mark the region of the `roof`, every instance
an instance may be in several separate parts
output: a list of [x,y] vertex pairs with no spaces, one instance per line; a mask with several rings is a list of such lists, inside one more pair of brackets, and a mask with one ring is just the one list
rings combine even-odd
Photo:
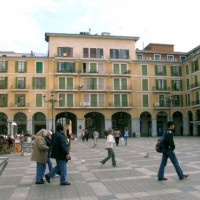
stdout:
[[81,38],[79,37],[84,38],[99,38],[112,39],[116,39],[131,40],[135,40],[135,41],[139,40],[139,37],[129,36],[116,36],[107,34],[103,35],[102,33],[102,35],[94,34],[74,34],[58,33],[45,33],[45,41],[49,42],[49,37],[53,36],[58,37],[77,37]]

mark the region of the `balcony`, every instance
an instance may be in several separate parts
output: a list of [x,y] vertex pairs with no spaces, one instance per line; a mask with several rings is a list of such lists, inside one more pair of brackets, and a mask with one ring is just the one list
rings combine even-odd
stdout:
[[28,109],[29,105],[30,107],[29,103],[21,104],[19,104],[11,103],[10,106],[11,109],[20,109],[18,110],[24,109]]
[[195,90],[200,88],[200,82],[197,82],[190,85],[191,90]]
[[21,85],[15,86],[11,85],[11,90],[16,91],[27,91],[31,89],[30,86],[30,85],[23,86]]
[[170,93],[171,89],[170,91],[170,87],[167,87],[159,88],[155,86],[154,85],[153,90],[154,92],[161,93]]

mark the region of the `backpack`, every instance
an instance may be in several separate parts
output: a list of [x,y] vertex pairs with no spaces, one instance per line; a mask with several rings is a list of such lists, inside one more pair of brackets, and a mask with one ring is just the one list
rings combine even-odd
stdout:
[[158,140],[156,144],[155,148],[158,153],[164,153],[162,152],[166,151],[165,140],[166,135],[172,132],[169,131],[171,130],[167,130],[164,135],[160,138]]

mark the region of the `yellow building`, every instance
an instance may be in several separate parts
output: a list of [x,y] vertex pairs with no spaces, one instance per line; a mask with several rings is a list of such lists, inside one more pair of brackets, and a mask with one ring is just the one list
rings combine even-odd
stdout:
[[[162,135],[166,127],[166,121],[173,120],[176,125],[176,130],[175,135],[200,135],[200,84],[199,80],[200,74],[199,68],[200,56],[200,45],[189,52],[174,52],[174,46],[167,44],[150,44],[142,50],[135,49],[135,44],[139,38],[126,36],[113,36],[104,31],[101,35],[93,35],[88,32],[82,32],[79,34],[45,33],[45,39],[48,43],[48,55],[34,54],[19,54],[12,52],[0,52],[0,134],[8,134],[24,133],[27,131],[31,134],[36,133],[39,129],[43,128],[55,130],[55,124],[59,122],[63,124],[69,132],[73,133],[78,137],[80,136],[83,128],[87,127],[90,133],[96,128],[102,138],[104,135],[104,131],[109,128],[119,128],[122,133],[126,126],[129,128],[131,136],[153,136]],[[13,122],[17,124],[17,126],[13,126]]]

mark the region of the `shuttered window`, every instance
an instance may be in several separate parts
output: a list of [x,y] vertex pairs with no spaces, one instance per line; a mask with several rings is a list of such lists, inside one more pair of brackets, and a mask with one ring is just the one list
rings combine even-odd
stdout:
[[36,73],[43,73],[43,62],[36,62]]
[[42,94],[36,94],[36,107],[42,107],[42,101],[43,99]]
[[149,102],[148,101],[148,95],[143,95],[143,107],[148,107]]

